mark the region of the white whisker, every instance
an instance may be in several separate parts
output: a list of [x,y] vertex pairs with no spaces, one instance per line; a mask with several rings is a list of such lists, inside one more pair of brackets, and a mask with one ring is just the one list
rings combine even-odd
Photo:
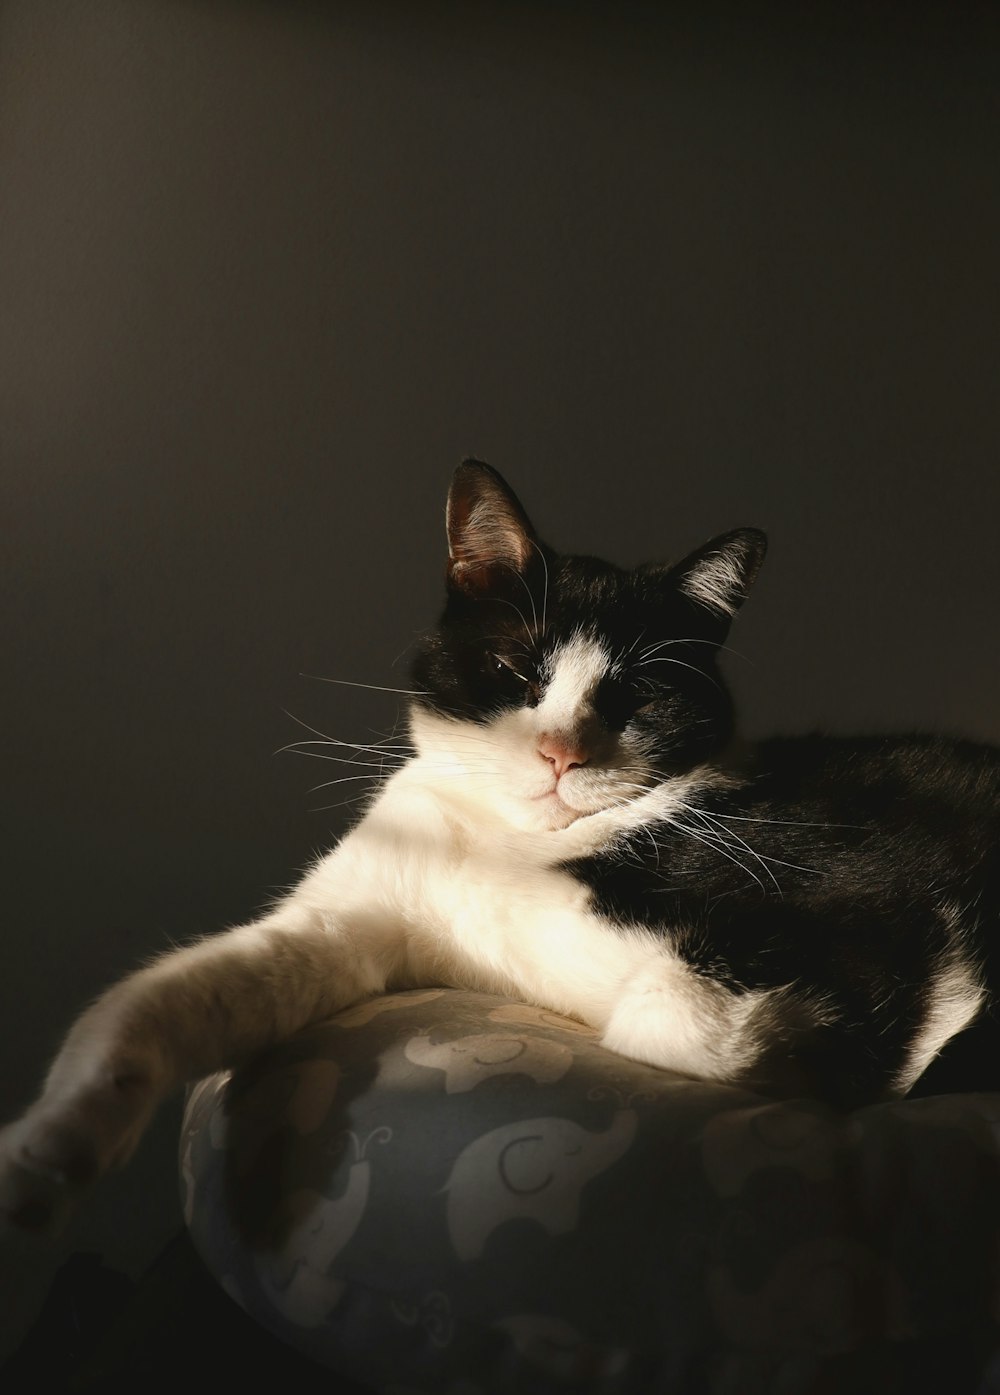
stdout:
[[427,697],[431,695],[425,690],[407,690],[332,678],[319,675],[312,675],[300,672],[300,677],[313,681],[317,681],[342,686],[347,686],[374,691],[397,693],[402,695]]
[[515,610],[521,621],[533,647],[535,641],[535,637],[522,611],[514,602],[504,598],[498,598],[502,604],[506,604]]
[[377,777],[365,774],[363,775],[355,775],[342,777],[319,784],[311,788],[309,792],[312,793],[318,790],[349,782],[366,781],[370,782],[375,781]]
[[709,835],[696,831],[674,819],[670,818],[668,822],[670,826],[704,844],[722,855],[739,867],[759,885],[762,894],[766,895],[766,889],[760,878],[734,855],[721,846],[717,840],[712,840]]
[[746,662],[753,664],[754,661],[744,654],[727,645],[711,640],[700,639],[691,637],[664,640],[650,646],[639,655],[640,660],[664,648],[679,645],[683,646],[696,644],[709,646],[719,652],[731,653]]
[[276,755],[288,752],[302,754],[318,754],[303,749],[312,746],[333,747],[382,756],[391,759],[406,760],[410,758],[404,749],[388,749],[382,746],[323,739],[321,740],[305,740],[289,743],[275,751]]
[[695,673],[709,682],[721,692],[720,686],[709,674],[695,666],[678,660],[662,657],[643,660],[637,667],[646,667],[656,664],[665,663],[683,667]]
[[[385,769],[386,760],[376,762],[364,761],[348,757],[342,757],[327,755],[321,753],[297,750],[293,748],[284,748],[295,754],[299,754],[311,758],[351,765],[361,768],[375,769],[381,771]],[[399,758],[398,769],[405,763],[405,758]]]
[[544,634],[547,626],[547,602],[549,587],[549,571],[543,549],[532,539],[532,544],[541,559],[544,571],[544,580],[541,633]]
[[865,831],[866,826],[841,823],[831,823],[816,821],[771,819],[722,813],[714,810],[714,818],[729,819],[770,824],[809,827],[834,828],[844,828]]
[[689,804],[682,804],[682,808],[689,814],[709,823],[709,827],[704,831],[710,836],[715,835],[724,844],[727,838],[734,840],[737,844],[760,864],[763,870],[770,878],[780,896],[781,888],[773,872],[765,864],[765,860],[734,831],[719,828],[713,822],[710,815],[705,811]]

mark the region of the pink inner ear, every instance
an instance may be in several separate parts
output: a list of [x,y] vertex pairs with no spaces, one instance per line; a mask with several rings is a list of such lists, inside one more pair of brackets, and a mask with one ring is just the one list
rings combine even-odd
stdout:
[[472,509],[458,535],[452,537],[451,555],[456,564],[477,567],[494,567],[503,566],[519,571],[525,570],[530,554],[530,540],[509,514],[497,511],[484,501],[478,500]]
[[533,547],[533,530],[519,502],[499,476],[488,467],[469,462],[458,470],[448,501],[449,575],[454,583],[466,589],[484,589],[500,579],[502,573],[523,573],[527,570]]
[[453,584],[465,590],[486,591],[502,586],[505,579],[515,575],[523,575],[527,568],[531,550],[530,541],[516,529],[503,528],[502,520],[490,519],[485,526],[477,526],[474,518],[471,525],[457,541],[453,541],[449,563],[449,576]]
[[520,573],[521,569],[504,559],[492,557],[472,559],[465,561],[450,560],[448,567],[449,578],[453,584],[467,591],[486,591],[497,590],[502,586],[504,579]]

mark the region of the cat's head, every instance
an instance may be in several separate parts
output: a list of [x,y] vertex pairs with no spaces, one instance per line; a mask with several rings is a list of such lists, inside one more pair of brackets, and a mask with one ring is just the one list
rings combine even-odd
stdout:
[[757,529],[739,529],[717,537],[677,564],[624,569],[591,557],[559,555],[539,539],[516,495],[492,467],[469,459],[457,469],[448,500],[448,599],[440,624],[424,641],[415,659],[412,731],[418,752],[439,762],[442,779],[462,779],[462,789],[519,827],[555,829],[602,809],[626,803],[653,787],[709,763],[731,739],[733,724],[732,705],[717,667],[717,652],[766,554],[766,538]]

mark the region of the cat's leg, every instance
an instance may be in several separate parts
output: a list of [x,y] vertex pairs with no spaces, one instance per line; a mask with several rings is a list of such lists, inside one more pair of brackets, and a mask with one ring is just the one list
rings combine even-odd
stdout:
[[127,1160],[159,1102],[182,1083],[238,1063],[307,1024],[385,988],[403,954],[403,934],[388,924],[343,922],[293,900],[261,920],[170,953],[114,985],[77,1019],[49,1072],[40,1098],[22,1117],[0,1132],[0,1213],[18,1225],[35,1229],[54,1228],[94,1179]]
[[729,989],[697,972],[667,948],[623,982],[602,1035],[602,1046],[626,1057],[695,1078],[728,1081],[736,1080],[753,1062],[758,1044],[749,1028],[745,1007]]
[[733,1084],[747,1082],[776,1054],[786,1056],[791,1044],[827,1025],[835,1016],[827,1004],[789,986],[750,989],[730,987],[700,971],[664,946],[659,954],[622,982],[603,1032],[602,1045],[622,1055],[695,1078]]

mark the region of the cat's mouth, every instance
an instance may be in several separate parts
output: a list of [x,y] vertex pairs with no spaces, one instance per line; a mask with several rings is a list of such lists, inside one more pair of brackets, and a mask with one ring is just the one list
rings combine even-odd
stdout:
[[592,788],[585,790],[577,789],[575,784],[570,788],[563,788],[565,781],[564,777],[548,789],[530,798],[531,804],[550,818],[554,827],[564,827],[581,818],[587,817],[623,801],[620,796],[611,791],[602,791]]

